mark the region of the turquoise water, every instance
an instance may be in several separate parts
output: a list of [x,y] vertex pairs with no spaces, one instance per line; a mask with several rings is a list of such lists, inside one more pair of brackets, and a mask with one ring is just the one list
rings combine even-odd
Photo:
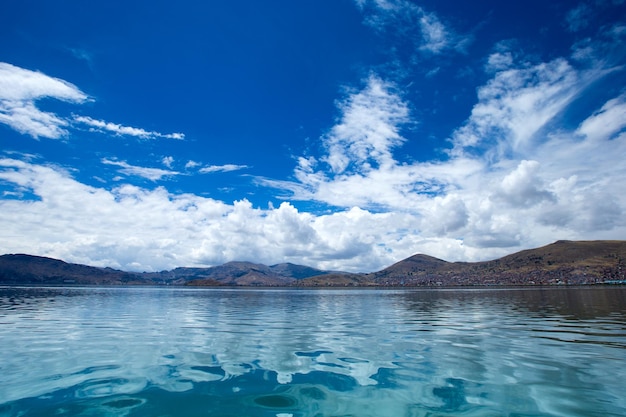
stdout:
[[501,290],[259,290],[144,288],[0,288],[0,416],[221,416],[321,417],[374,416],[412,417],[459,416],[626,416],[626,288]]

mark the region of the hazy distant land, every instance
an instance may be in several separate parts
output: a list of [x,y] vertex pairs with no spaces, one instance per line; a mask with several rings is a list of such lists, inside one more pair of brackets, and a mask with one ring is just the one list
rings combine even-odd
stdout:
[[0,256],[0,285],[156,285],[223,286],[334,287],[338,286],[381,287],[413,286],[424,287],[451,286],[534,285],[581,285],[626,283],[626,241],[558,241],[547,246],[518,252],[495,260],[480,262],[449,262],[422,254],[412,256],[377,272],[359,274],[321,270],[305,266],[286,263],[269,266],[247,262],[232,262],[208,268],[178,268],[168,271],[139,273],[67,263],[57,259],[21,254],[9,254]]

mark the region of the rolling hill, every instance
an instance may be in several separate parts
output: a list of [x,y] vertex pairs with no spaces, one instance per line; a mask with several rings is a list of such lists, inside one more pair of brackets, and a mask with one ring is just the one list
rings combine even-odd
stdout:
[[287,263],[269,266],[248,262],[232,262],[208,268],[178,268],[168,271],[145,273],[135,273],[68,263],[55,259],[22,254],[0,255],[0,284],[9,285],[25,284],[34,285],[183,285],[206,286],[295,286],[300,287],[365,286],[369,287],[426,286],[523,285],[579,285],[626,282],[626,241],[558,241],[547,246],[522,251],[495,260],[480,262],[449,262],[422,254],[416,254],[377,272],[362,274],[328,271]]
[[236,286],[289,286],[298,280],[312,276],[328,274],[328,272],[305,266],[286,263],[269,266],[247,262],[231,262],[210,268],[192,268],[182,267],[167,271],[144,273],[125,272],[109,268],[100,268],[77,264],[67,263],[60,260],[45,257],[22,254],[10,254],[0,256],[0,284],[58,285],[67,284],[90,285],[182,285],[215,286],[223,285]]
[[130,285],[143,282],[140,278],[135,274],[107,268],[100,268],[77,264],[71,264],[55,259],[37,256],[17,254],[0,255],[0,284],[44,284],[49,285],[72,284],[97,285]]
[[211,286],[222,285],[251,286],[290,286],[297,280],[314,276],[327,274],[328,272],[305,266],[285,263],[270,266],[254,263],[233,261],[222,265],[206,268],[177,268],[173,270],[154,273],[145,273],[140,275],[145,279],[155,282],[183,285]]
[[380,271],[365,275],[355,280],[354,285],[398,286],[461,286],[484,285],[582,285],[621,281],[625,280],[626,241],[558,241],[552,244],[539,248],[521,251],[495,260],[471,263],[463,262],[450,262],[420,254],[412,256]]
[[368,274],[346,274],[323,277],[311,277],[296,283],[301,286],[440,286],[507,285],[580,285],[617,282],[625,280],[626,241],[558,241],[547,246],[518,252],[495,260],[471,263],[463,262],[449,262],[419,253],[380,271]]

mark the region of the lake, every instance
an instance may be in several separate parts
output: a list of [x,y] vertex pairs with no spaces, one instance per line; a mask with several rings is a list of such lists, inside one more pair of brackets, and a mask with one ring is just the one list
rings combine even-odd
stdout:
[[0,416],[182,416],[361,417],[372,416],[409,417],[462,416],[626,416],[626,289],[622,287],[590,288],[496,289],[349,290],[128,288],[23,288],[0,288]]

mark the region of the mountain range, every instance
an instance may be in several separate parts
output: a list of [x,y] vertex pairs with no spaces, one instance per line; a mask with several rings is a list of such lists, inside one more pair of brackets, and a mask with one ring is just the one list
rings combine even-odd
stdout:
[[416,254],[377,272],[360,274],[321,270],[305,266],[286,263],[268,266],[249,262],[230,262],[222,265],[205,268],[177,268],[169,271],[137,273],[70,263],[51,258],[22,254],[9,254],[0,256],[0,285],[182,285],[193,286],[261,286],[308,287],[361,286],[374,287],[425,286],[528,285],[579,285],[617,283],[626,283],[626,241],[559,241],[543,247],[521,251],[495,260],[479,262],[449,262],[423,254]]

